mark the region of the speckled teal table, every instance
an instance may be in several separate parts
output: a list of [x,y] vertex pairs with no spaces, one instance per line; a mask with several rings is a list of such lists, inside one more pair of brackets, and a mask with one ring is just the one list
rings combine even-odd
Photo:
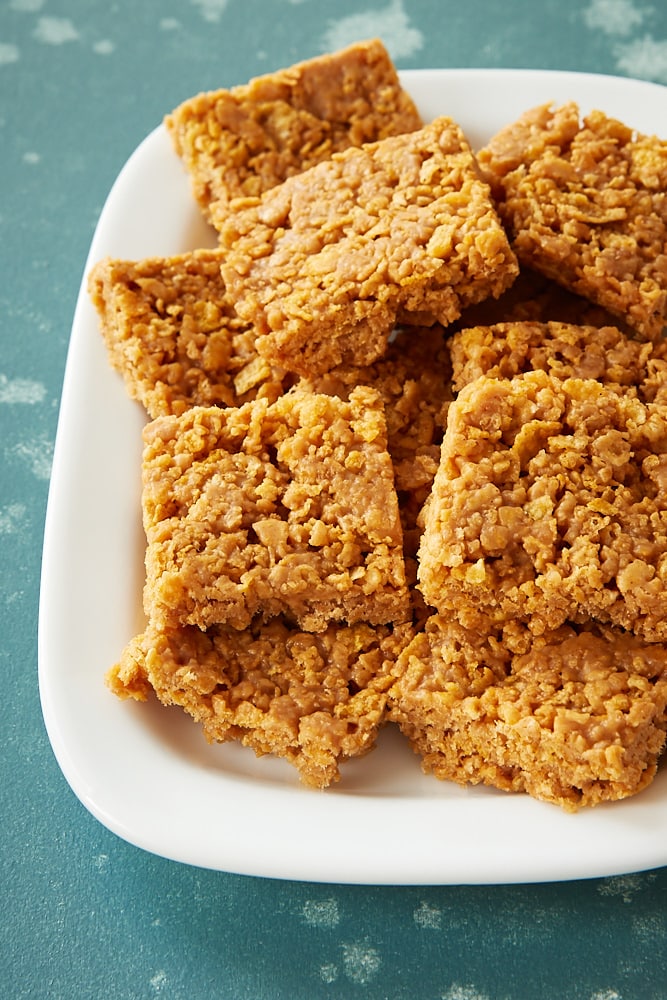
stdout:
[[55,761],[42,723],[37,682],[37,621],[42,534],[61,387],[74,305],[92,233],[111,183],[131,151],[171,107],[200,90],[243,82],[249,77],[374,34],[383,38],[398,67],[518,67],[587,70],[667,83],[667,7],[633,0],[473,0],[465,5],[448,0],[332,0],[116,0],[4,0],[0,5],[0,438],[3,456],[0,502],[2,645],[2,924],[0,996],[13,998],[218,1000],[306,1000],[359,997],[394,1000],[664,1000],[667,996],[667,870],[578,882],[506,886],[376,887],[275,881],[197,869],[153,856],[118,839],[86,811],[69,789]]

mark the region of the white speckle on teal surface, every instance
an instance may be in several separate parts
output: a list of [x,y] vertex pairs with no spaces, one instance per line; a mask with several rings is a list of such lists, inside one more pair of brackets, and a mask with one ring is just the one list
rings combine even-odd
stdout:
[[628,75],[637,78],[650,80],[667,84],[667,40],[656,40],[647,34],[642,37],[616,46],[614,50],[617,68]]
[[413,915],[414,922],[419,928],[426,929],[437,930],[441,928],[442,917],[441,910],[437,907],[431,905],[423,900],[418,907],[414,910]]
[[33,33],[34,37],[40,42],[45,44],[57,46],[65,43],[78,41],[80,37],[79,33],[69,18],[48,17],[42,17],[38,19],[37,25]]
[[115,50],[115,45],[111,40],[103,39],[93,44],[92,48],[95,53],[101,55],[111,55]]
[[609,877],[599,883],[598,891],[601,895],[609,897],[620,897],[624,903],[630,903],[636,895],[644,890],[656,877],[655,873],[641,873]]
[[[19,378],[11,379],[0,373],[0,403],[11,404],[36,404],[42,402],[46,395],[46,387],[40,382],[29,379]],[[38,154],[25,154],[25,156],[35,156]],[[38,162],[35,160],[28,160],[24,162]]]
[[20,51],[17,45],[10,43],[0,43],[0,66],[7,65],[18,62],[20,57]]
[[633,28],[642,24],[644,16],[631,0],[591,0],[590,4],[583,12],[584,20],[587,26],[593,30],[598,30],[608,35],[626,36],[632,33]]
[[23,154],[22,160],[25,164],[30,165],[36,165],[41,161],[41,157],[39,153],[32,151],[28,151]]
[[9,3],[10,8],[16,11],[26,13],[36,13],[44,7],[45,0],[11,0],[10,5]]
[[0,535],[10,535],[15,533],[24,526],[26,519],[26,505],[18,503],[12,503],[0,509]]
[[409,57],[420,51],[423,46],[423,35],[419,30],[411,26],[402,0],[392,0],[387,7],[353,14],[331,22],[323,39],[323,51],[335,51],[357,41],[373,37],[380,37],[393,59]]
[[25,595],[25,590],[20,589],[9,594],[5,598],[5,606],[10,608],[15,604],[21,601]]
[[337,966],[332,963],[325,963],[320,968],[320,977],[323,982],[327,984],[331,984],[335,982],[339,974]]
[[622,994],[613,988],[609,989],[605,988],[606,989],[598,990],[591,994],[589,1000],[623,1000]]
[[313,927],[330,928],[336,927],[340,923],[340,918],[337,900],[334,898],[323,900],[307,900],[304,905],[302,910],[303,916],[307,924]]
[[106,873],[109,869],[110,865],[109,862],[109,855],[105,853],[101,853],[94,858],[94,864],[96,869],[102,874]]
[[152,990],[155,994],[160,994],[168,984],[168,979],[167,975],[163,970],[159,970],[151,977],[149,982]]
[[631,924],[633,937],[639,942],[644,945],[655,945],[659,947],[661,941],[667,940],[667,915],[661,914],[653,916],[632,915]]
[[40,436],[34,440],[19,442],[10,449],[12,454],[25,464],[36,478],[46,481],[50,478],[52,466],[53,446],[51,441],[44,436]]
[[161,30],[168,31],[178,30],[181,26],[180,22],[176,18],[170,17],[160,19],[159,26]]
[[194,6],[200,8],[204,20],[211,22],[215,22],[219,21],[228,4],[228,0],[191,0]]
[[490,1000],[487,994],[479,991],[474,985],[468,984],[463,984],[453,983],[445,993],[441,994],[440,1000]]
[[379,952],[369,945],[362,943],[342,944],[344,973],[350,981],[359,984],[366,984],[372,980],[380,970],[382,962]]

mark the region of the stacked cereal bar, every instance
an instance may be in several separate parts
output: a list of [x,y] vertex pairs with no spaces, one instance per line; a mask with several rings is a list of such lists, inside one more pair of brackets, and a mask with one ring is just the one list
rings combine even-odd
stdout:
[[128,394],[142,403],[150,417],[181,413],[194,405],[236,406],[258,396],[275,399],[291,383],[287,373],[272,366],[257,354],[252,329],[237,317],[220,274],[221,251],[203,249],[168,258],[151,258],[135,262],[110,259],[100,260],[89,273],[89,294],[99,314],[101,331],[107,346],[110,363],[123,377]]
[[652,781],[664,743],[667,708],[667,665],[664,645],[646,643],[630,633],[592,623],[561,626],[535,637],[522,620],[475,630],[463,627],[452,615],[431,617],[425,628],[401,654],[394,669],[398,679],[392,692],[392,716],[424,759],[424,768],[439,778],[466,784],[484,783],[506,791],[526,792],[544,801],[558,803],[568,811],[635,794]]
[[479,154],[479,160],[494,189],[501,213],[520,261],[601,306],[628,324],[643,340],[661,337],[667,317],[667,145],[651,137],[636,134],[623,124],[596,110],[581,121],[578,105],[570,103],[556,109],[545,105],[527,112],[519,121],[502,130]]
[[187,100],[165,118],[165,125],[191,177],[194,195],[205,215],[221,215],[235,198],[253,197],[342,150],[420,128],[422,123],[413,101],[403,89],[387,51],[378,39],[349,46],[340,52],[318,57],[255,79],[243,85],[201,94]]
[[295,766],[302,781],[312,787],[324,787],[339,779],[339,761],[362,755],[372,748],[378,731],[385,720],[389,670],[409,636],[411,626],[329,625],[324,632],[306,633],[276,618],[266,623],[256,622],[242,631],[221,624],[204,630],[191,626],[163,629],[150,626],[126,646],[121,658],[108,675],[109,686],[122,698],[130,696],[143,701],[154,691],[163,704],[182,707],[201,726],[209,742],[237,741],[261,754],[280,756]]
[[320,374],[342,363],[369,364],[382,355],[396,322],[418,324],[453,323],[465,307],[506,291],[518,273],[516,261],[469,146],[459,126],[443,116],[419,131],[350,149],[283,183],[221,221],[220,245],[227,251],[221,269],[238,314],[256,328],[258,351],[272,363],[305,375]]
[[291,762],[307,786],[324,787],[339,779],[342,762],[370,751],[382,724],[397,724],[429,772],[446,780],[529,794],[570,810],[639,793],[655,773],[667,730],[667,354],[662,333],[666,314],[667,142],[639,135],[596,111],[582,121],[576,104],[530,110],[475,155],[459,125],[446,116],[424,125],[381,43],[373,40],[183,104],[165,120],[201,210],[216,232],[217,248],[140,261],[101,260],[91,272],[90,288],[111,362],[151,419],[144,431],[142,509],[146,538],[145,629],[130,641],[107,677],[115,694],[181,706],[214,742],[234,741]]
[[238,408],[194,407],[178,417],[159,418],[146,427],[143,466],[143,515],[147,540],[145,605],[151,619],[162,626],[230,624],[241,630],[258,617],[265,620],[282,613],[306,631],[320,632],[331,622],[397,623],[409,618],[409,603],[404,572],[401,528],[382,401],[373,389],[358,385],[347,399],[295,388],[270,404],[260,399]]

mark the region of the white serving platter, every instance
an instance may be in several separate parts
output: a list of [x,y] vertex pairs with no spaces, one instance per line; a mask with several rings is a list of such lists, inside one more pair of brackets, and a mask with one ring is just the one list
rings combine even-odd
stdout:
[[[571,815],[525,796],[442,783],[421,773],[418,759],[395,728],[384,729],[372,754],[344,765],[342,782],[323,793],[304,789],[290,765],[234,745],[208,746],[198,728],[180,710],[118,701],[105,687],[103,675],[143,624],[141,604],[144,546],[140,509],[140,460],[144,411],[127,397],[120,378],[111,370],[85,284],[91,265],[106,255],[130,259],[173,254],[216,242],[200,217],[186,176],[161,125],[133,153],[110,192],[90,248],[73,323],[62,398],[45,530],[39,626],[39,683],[44,719],[56,758],[74,793],[100,822],[133,845],[176,861],[236,873],[311,881],[380,884],[482,884],[566,880],[641,871],[667,864],[667,764],[646,791],[630,799]],[[547,70],[410,70],[400,75],[426,120],[447,113],[463,126],[474,148],[529,107],[548,101],[578,100],[583,112],[597,107],[646,133],[667,133],[667,87],[627,79]]]

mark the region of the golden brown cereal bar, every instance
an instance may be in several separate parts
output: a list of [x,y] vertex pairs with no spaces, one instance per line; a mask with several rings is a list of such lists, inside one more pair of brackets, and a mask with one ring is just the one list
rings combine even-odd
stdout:
[[527,622],[534,634],[591,617],[629,630],[648,641],[667,641],[667,406],[642,402],[636,396],[588,379],[556,379],[539,370],[509,379],[480,378],[468,384],[450,406],[440,465],[425,511],[420,553],[420,585],[426,601],[444,615],[456,615],[463,626],[475,628],[480,616],[500,624],[515,619]]
[[518,622],[483,630],[469,630],[448,618],[434,615],[400,656],[395,669],[396,681],[390,692],[390,718],[398,724],[423,760],[423,770],[464,785],[483,783],[507,791],[524,791],[539,799],[559,804],[569,811],[633,795],[651,783],[664,742],[667,725],[667,646],[647,643],[624,631],[590,624],[580,628],[564,625],[537,638]]
[[237,317],[227,295],[220,271],[220,250],[199,250],[167,258],[149,258],[136,262],[106,258],[95,265],[89,277],[89,288],[92,301],[97,310],[111,365],[122,375],[129,395],[141,402],[151,418],[168,414],[179,414],[192,405],[217,405],[236,406],[259,395],[274,399],[291,380],[255,352],[253,331]]
[[240,741],[260,755],[271,754],[286,759],[296,767],[303,783],[320,789],[340,779],[339,764],[372,750],[378,730],[384,721],[391,666],[411,635],[409,626],[332,625],[320,634],[310,634],[288,627],[281,619],[239,630],[226,626],[213,626],[204,632],[191,625],[164,631],[151,626],[130,642],[107,678],[110,688],[121,697],[146,698],[152,688],[163,704],[180,706],[201,725],[208,742]]
[[573,102],[554,109],[549,104],[532,109],[499,133],[478,153],[480,165],[487,173],[499,203],[499,211],[511,235],[512,244],[521,264],[539,271],[618,316],[645,339],[656,339],[663,332],[667,317],[667,141],[642,135],[595,110],[580,122],[579,107]]
[[385,352],[388,337],[397,321],[425,325],[437,321],[446,325],[456,319],[465,306],[505,290],[517,275],[517,264],[466,139],[452,120],[441,117],[422,130],[343,152],[272,189],[222,221],[220,243],[227,252],[221,270],[239,316],[258,330],[257,350],[274,364],[307,375],[321,374],[341,364],[369,365]]
[[185,101],[165,119],[166,128],[191,178],[196,199],[207,217],[214,202],[216,216],[226,213],[230,201],[237,197],[255,196],[343,149],[420,128],[421,120],[413,101],[403,89],[387,50],[378,39],[352,45],[334,54],[326,54],[251,80],[245,85],[203,93]]
[[189,623],[204,628],[223,622],[242,629],[258,614],[266,619],[283,613],[307,631],[322,631],[333,621],[384,623],[407,620],[410,601],[405,580],[401,528],[391,460],[386,449],[386,427],[382,402],[373,389],[357,387],[348,400],[294,389],[273,403],[259,399],[238,408],[194,408],[177,417],[161,417],[146,428],[143,467],[143,515],[147,538],[145,608],[149,619],[165,628]]
[[630,339],[615,327],[581,326],[551,321],[543,323],[535,322],[500,323],[490,326],[477,326],[462,330],[450,339],[454,391],[458,391],[480,376],[509,378],[531,370],[541,370],[559,378],[572,377],[597,380],[622,387],[626,391],[635,388],[644,399],[643,384],[649,375],[649,362],[654,356],[653,344]]

